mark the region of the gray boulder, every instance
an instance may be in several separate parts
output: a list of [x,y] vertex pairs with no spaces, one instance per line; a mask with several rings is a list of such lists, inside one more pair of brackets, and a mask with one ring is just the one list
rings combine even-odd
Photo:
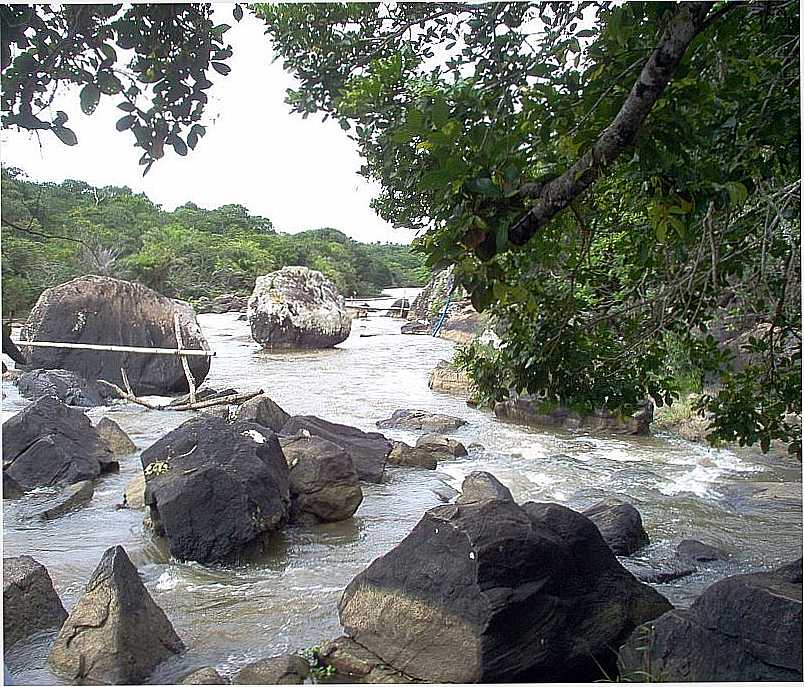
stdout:
[[365,432],[357,428],[327,421],[313,416],[294,416],[282,427],[281,435],[292,436],[304,431],[327,440],[343,448],[351,459],[360,480],[377,483],[382,481],[386,462],[386,458],[392,447],[391,441],[378,432]]
[[324,642],[316,656],[319,662],[325,666],[330,667],[335,671],[334,681],[346,683],[383,684],[396,683],[410,683],[414,681],[389,667],[378,657],[350,638],[345,636],[341,636],[334,640]]
[[136,452],[136,446],[125,431],[113,420],[109,417],[105,417],[94,427],[103,441],[110,450],[114,456],[119,457],[132,454]]
[[[84,276],[45,290],[32,310],[21,333],[22,340],[99,344],[111,344],[138,347],[177,348],[173,317],[178,314],[184,349],[208,349],[192,308],[188,303],[167,298],[141,284],[100,276]],[[188,392],[188,385],[181,362],[176,356],[94,350],[26,347],[20,347],[33,368],[72,370],[88,380],[106,380],[123,387],[121,368],[126,370],[133,391],[139,395]],[[209,357],[189,356],[188,361],[196,383],[200,385],[208,373],[210,364]]]
[[337,289],[321,272],[298,266],[288,266],[264,276],[257,277],[254,290],[248,301],[248,319],[254,340],[267,349],[286,348],[329,348],[345,340],[351,331],[351,318],[346,310],[344,302]]
[[94,492],[94,485],[92,481],[83,481],[67,486],[61,494],[57,496],[51,504],[40,513],[40,518],[44,520],[54,519],[70,511],[75,509],[88,502],[92,499]]
[[620,676],[636,676],[639,681],[650,679],[671,682],[754,682],[764,681],[801,683],[802,677],[802,564],[800,560],[773,571],[728,577],[710,586],[687,610],[675,609],[636,629],[620,651]]
[[442,432],[456,429],[468,423],[464,420],[453,416],[440,414],[418,409],[401,409],[394,411],[391,417],[377,422],[377,427],[383,429],[426,430],[430,432]]
[[156,666],[164,660],[183,651],[184,647],[165,614],[153,600],[123,548],[117,545],[106,551],[88,583],[84,594],[72,609],[57,638],[48,659],[49,664],[59,673],[70,679],[83,683],[120,684],[135,684],[144,682]]
[[333,522],[350,518],[364,499],[358,477],[351,459],[341,447],[318,436],[305,436],[300,434],[294,437],[281,439],[282,448],[290,469],[291,519],[296,521],[317,522]]
[[461,457],[469,454],[463,444],[457,440],[435,434],[425,434],[418,438],[416,442],[416,448],[428,450],[436,454],[440,454],[444,457]]
[[297,655],[287,654],[270,658],[261,659],[242,668],[234,679],[233,684],[279,685],[284,684],[302,684],[310,672],[309,665],[306,660]]
[[15,381],[20,393],[24,398],[35,400],[45,395],[55,396],[67,405],[83,407],[91,407],[107,405],[110,399],[117,397],[109,388],[97,382],[87,380],[74,371],[61,369],[34,369],[22,373]]
[[387,458],[388,464],[409,467],[419,467],[434,470],[437,468],[438,460],[437,454],[426,448],[422,448],[412,447],[400,441],[394,441],[392,449]]
[[490,473],[483,471],[475,471],[466,476],[462,484],[461,493],[456,502],[460,504],[466,504],[490,501],[497,501],[514,503],[513,497],[509,489],[501,483]]
[[621,566],[592,523],[582,515],[559,505],[529,503],[522,507],[507,499],[493,498],[437,507],[429,511],[400,544],[374,562],[348,585],[339,604],[340,620],[348,636],[393,669],[424,682],[586,682],[614,674],[616,650],[637,626],[673,608],[657,591],[638,582]]
[[3,558],[3,634],[4,650],[21,640],[41,630],[61,627],[67,615],[47,570],[30,556]]
[[676,549],[676,554],[679,559],[684,559],[696,562],[712,562],[725,560],[727,556],[724,552],[715,547],[693,539],[685,539],[679,543]]
[[649,538],[643,526],[640,513],[633,505],[616,498],[609,498],[583,511],[584,515],[594,522],[600,531],[605,541],[616,555],[625,556],[631,555],[643,547],[649,544]]
[[288,466],[276,436],[269,430],[253,423],[241,422],[227,423],[220,419],[201,414],[179,426],[143,452],[141,459],[146,480],[145,503],[149,507],[155,533],[166,538],[171,554],[179,559],[203,562],[225,561],[237,555],[246,547],[278,529],[286,522],[290,503]]
[[35,401],[3,424],[2,443],[4,477],[9,477],[24,490],[59,484],[68,484],[96,478],[102,473],[118,469],[118,464],[86,415],[78,409],[67,406],[53,396],[44,396]]
[[270,429],[274,432],[280,432],[285,424],[290,420],[291,416],[265,394],[262,394],[246,401],[240,405],[235,414],[235,419],[243,421],[254,422]]

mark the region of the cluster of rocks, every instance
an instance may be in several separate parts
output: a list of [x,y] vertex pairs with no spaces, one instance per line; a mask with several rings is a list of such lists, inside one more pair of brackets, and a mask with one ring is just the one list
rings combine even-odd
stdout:
[[195,305],[196,311],[200,314],[219,314],[231,312],[236,312],[241,313],[246,311],[249,296],[243,295],[239,295],[232,293],[227,293],[215,297],[211,299],[205,296],[201,297],[195,301]]

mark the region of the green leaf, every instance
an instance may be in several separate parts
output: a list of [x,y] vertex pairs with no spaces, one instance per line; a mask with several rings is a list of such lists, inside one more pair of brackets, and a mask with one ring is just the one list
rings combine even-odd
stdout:
[[732,204],[738,206],[742,206],[745,202],[748,196],[748,190],[741,182],[728,182],[725,186]]
[[76,145],[78,141],[76,134],[70,129],[65,127],[53,127],[52,130],[56,135],[65,145],[72,146]]
[[215,71],[222,75],[228,75],[231,71],[231,67],[224,63],[220,62],[212,62],[211,65]]
[[119,119],[116,123],[116,129],[121,132],[131,128],[136,121],[136,116],[129,114]]
[[241,4],[236,4],[233,10],[233,16],[236,21],[239,22],[243,19],[243,10]]
[[116,106],[120,109],[125,112],[132,112],[136,109],[134,105],[128,102],[123,102]]
[[496,234],[496,243],[497,251],[500,252],[504,251],[508,243],[508,226],[505,222],[498,227]]
[[432,106],[431,113],[433,123],[439,128],[443,126],[449,118],[450,113],[449,108],[445,100],[440,96],[435,98]]
[[91,115],[94,111],[99,101],[101,93],[100,90],[96,84],[91,83],[84,86],[80,93],[80,105],[83,112],[88,115]]
[[183,140],[176,134],[173,139],[172,144],[174,150],[178,155],[182,156],[186,156],[188,152],[187,146]]

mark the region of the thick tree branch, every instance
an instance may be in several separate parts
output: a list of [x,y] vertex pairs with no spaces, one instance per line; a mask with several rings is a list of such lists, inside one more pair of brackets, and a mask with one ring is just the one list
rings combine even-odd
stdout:
[[592,186],[602,174],[633,141],[644,121],[672,78],[690,43],[706,24],[711,2],[685,2],[680,4],[676,13],[647,62],[614,120],[601,134],[591,149],[564,173],[540,187],[532,189],[538,193],[534,207],[509,230],[509,240],[516,245],[523,245],[546,223]]

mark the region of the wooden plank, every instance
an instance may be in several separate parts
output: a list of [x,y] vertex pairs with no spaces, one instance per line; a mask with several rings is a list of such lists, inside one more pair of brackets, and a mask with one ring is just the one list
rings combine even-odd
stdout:
[[[196,403],[196,387],[194,378],[189,367],[188,361],[186,356],[182,355],[180,357],[183,369],[188,383],[190,404],[192,405]],[[183,344],[179,314],[174,312],[174,330],[178,349],[181,350],[183,348]]]
[[194,356],[213,357],[217,354],[213,351],[198,349],[180,349],[158,348],[95,344],[86,344],[59,342],[29,341],[20,340],[14,343],[18,346],[22,347],[26,346],[90,350],[156,354],[184,356]]

